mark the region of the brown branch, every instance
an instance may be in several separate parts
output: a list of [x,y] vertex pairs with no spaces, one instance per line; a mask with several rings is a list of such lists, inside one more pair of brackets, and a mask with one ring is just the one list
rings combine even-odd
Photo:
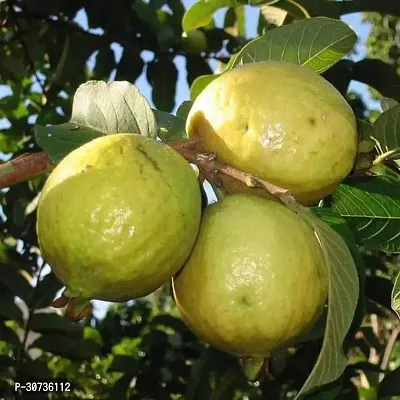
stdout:
[[30,180],[52,170],[53,165],[48,155],[44,152],[39,152],[37,153],[27,153],[5,163],[0,165],[0,189],[11,186],[24,181]]
[[[219,174],[229,176],[245,184],[250,187],[257,187],[262,188],[274,195],[281,198],[291,199],[290,192],[254,175],[239,170],[229,165],[218,161],[216,155],[212,153],[204,153],[196,147],[198,143],[195,139],[191,139],[180,142],[167,144],[172,148],[183,156],[189,162],[198,166],[201,174],[211,183],[218,187],[221,187]],[[14,185],[20,182],[26,181],[34,178],[52,170],[54,166],[48,155],[44,152],[25,154],[17,158],[0,165],[0,189]]]

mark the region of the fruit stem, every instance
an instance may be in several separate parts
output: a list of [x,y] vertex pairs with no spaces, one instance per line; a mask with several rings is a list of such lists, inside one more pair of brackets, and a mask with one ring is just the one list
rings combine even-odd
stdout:
[[239,361],[244,374],[249,381],[253,382],[257,380],[262,372],[265,363],[268,363],[268,359],[262,358],[243,358],[239,360]]
[[167,144],[172,148],[183,156],[187,161],[196,165],[207,180],[218,188],[223,187],[217,174],[221,174],[229,176],[244,183],[249,187],[255,187],[262,188],[271,194],[279,198],[286,203],[288,201],[294,201],[293,197],[288,190],[284,189],[254,175],[245,172],[237,169],[227,164],[218,161],[215,153],[205,153],[200,151],[196,146],[199,142],[195,139],[190,139],[183,142]]
[[380,164],[386,161],[386,160],[390,160],[394,155],[394,158],[400,157],[400,148],[395,148],[395,149],[388,151],[380,155],[373,161],[373,165],[375,166]]

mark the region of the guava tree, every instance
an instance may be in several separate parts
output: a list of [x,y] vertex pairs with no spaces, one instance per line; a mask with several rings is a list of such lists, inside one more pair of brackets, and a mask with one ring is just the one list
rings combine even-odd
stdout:
[[[11,0],[0,2],[0,75],[5,93],[0,100],[1,127],[0,138],[1,226],[0,306],[0,398],[16,398],[177,399],[374,399],[399,397],[400,359],[399,337],[400,287],[400,167],[400,100],[397,40],[400,5],[391,0],[378,1],[199,1],[187,8],[179,1],[68,1]],[[108,134],[133,133],[161,140],[198,168],[202,202],[203,212],[215,198],[226,199],[226,178],[279,198],[317,234],[327,268],[328,305],[312,329],[296,341],[262,359],[237,357],[199,339],[185,323],[173,299],[169,281],[149,296],[111,305],[103,319],[92,315],[92,304],[70,291],[61,292],[63,285],[43,258],[36,230],[38,202],[50,172],[70,153]],[[213,153],[195,147],[184,124],[195,100],[219,77],[243,65],[268,61],[288,62],[311,70],[331,82],[348,101],[357,117],[357,156],[347,176],[327,198],[308,207],[296,203],[287,191],[252,172],[252,165],[237,169],[222,160],[222,151]],[[338,19],[351,12],[375,12],[368,17],[373,24],[368,46],[369,57],[355,63],[349,56],[357,41],[357,33]],[[16,382],[55,380],[72,383],[71,392],[35,393],[14,390]],[[368,84],[381,105],[381,110],[372,112],[348,89],[352,80]],[[184,69],[191,96],[182,104],[177,104],[177,81]],[[250,8],[259,14],[256,38],[246,36],[246,13]],[[152,87],[151,98],[147,99],[133,86],[140,76]],[[64,238],[51,232],[54,219],[47,226],[47,239],[55,246]],[[77,208],[85,205],[85,198],[75,199],[72,192],[79,189],[71,184],[71,194]],[[77,13],[87,18],[87,27],[75,21]],[[268,88],[248,87],[248,93],[260,90],[268,97]],[[79,246],[86,238],[83,230],[81,236],[71,237]],[[240,202],[241,218],[247,220],[245,202]],[[189,310],[199,315],[200,304],[193,304]],[[303,312],[301,300],[292,307]],[[62,200],[57,200],[61,218],[63,213]],[[279,321],[279,310],[274,310],[274,321]],[[282,252],[291,247],[282,240]],[[243,313],[241,325],[249,323]],[[260,221],[256,212],[250,221]],[[268,315],[258,315],[259,320],[268,319]]]

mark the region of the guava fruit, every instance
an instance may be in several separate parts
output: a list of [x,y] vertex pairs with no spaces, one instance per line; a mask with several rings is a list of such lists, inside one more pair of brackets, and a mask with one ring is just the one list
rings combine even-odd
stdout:
[[241,357],[268,357],[273,350],[287,347],[312,328],[324,308],[327,296],[327,269],[319,243],[312,229],[302,218],[282,204],[259,196],[247,194],[232,194],[207,208],[203,216],[197,241],[190,257],[184,267],[173,279],[173,291],[176,302],[184,320],[194,333],[207,342],[217,348]]
[[[188,116],[186,128],[189,136],[199,138],[202,149],[215,152],[220,160],[246,172],[256,175],[290,191],[298,201],[304,204],[311,204],[333,192],[337,186],[352,169],[356,156],[358,141],[356,126],[356,119],[349,105],[336,88],[319,75],[308,68],[285,62],[270,61],[246,64],[237,67],[223,74],[208,85],[196,99]],[[224,178],[226,192],[250,192],[255,190],[247,188],[229,178]]]
[[177,152],[160,142],[134,134],[113,134],[96,139],[69,153],[54,169],[45,184],[39,200],[37,216],[37,233],[43,256],[60,280],[66,285],[70,292],[88,299],[92,298],[111,301],[121,301],[146,295],[155,290],[171,278],[181,267],[189,255],[196,239],[201,218],[201,197],[198,183],[194,170]]

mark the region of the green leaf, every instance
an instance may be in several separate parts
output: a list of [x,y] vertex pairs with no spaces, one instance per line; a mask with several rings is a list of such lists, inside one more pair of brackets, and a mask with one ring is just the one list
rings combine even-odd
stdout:
[[390,98],[384,97],[381,101],[381,105],[382,111],[385,111],[393,107],[398,105],[399,103],[395,100]]
[[130,356],[126,355],[114,355],[113,360],[111,364],[108,369],[109,372],[123,372],[132,376],[137,375],[140,370],[141,365],[140,361]]
[[340,398],[339,396],[342,389],[343,383],[343,375],[338,379],[331,383],[318,388],[317,390],[314,390],[305,397],[306,400],[336,400]]
[[176,85],[178,77],[178,71],[171,57],[164,57],[159,60],[154,60],[147,65],[147,71],[146,69],[147,78],[152,87],[152,100],[154,104],[158,109],[169,112],[173,110],[175,106],[175,101]]
[[8,287],[15,295],[19,297],[23,300],[29,305],[32,299],[33,295],[33,288],[25,278],[20,273],[15,266],[8,265],[0,265],[0,281]]
[[169,314],[159,314],[152,318],[151,323],[151,325],[156,326],[164,326],[170,328],[171,328],[176,332],[186,332],[189,330],[188,329],[181,319],[175,317]]
[[127,393],[130,387],[133,377],[129,375],[123,375],[123,376],[116,380],[111,390],[109,399],[126,399],[127,397]]
[[16,359],[13,357],[5,355],[0,355],[0,368],[13,367],[15,366]]
[[237,384],[237,380],[243,375],[241,371],[237,362],[233,362],[224,372],[220,377],[218,385],[210,397],[210,400],[219,400],[232,399],[235,395],[235,388]]
[[214,73],[210,66],[207,60],[199,56],[193,55],[187,55],[186,60],[187,81],[190,87],[197,77],[204,75],[209,75]]
[[366,84],[377,90],[382,96],[389,97],[398,101],[400,101],[400,78],[394,65],[388,64],[378,59],[365,59],[354,64],[353,71],[353,79]]
[[82,327],[78,324],[72,322],[66,318],[55,313],[35,313],[32,317],[30,325],[31,330],[36,332],[43,333],[54,333],[59,335],[70,334],[77,334],[82,333]]
[[0,321],[0,339],[6,342],[10,345],[17,347],[20,347],[21,343],[20,344],[20,339],[15,330],[10,327],[5,325],[3,321]]
[[373,124],[374,138],[379,142],[382,152],[387,152],[392,150],[399,149],[400,151],[400,104],[392,107],[383,112]]
[[391,304],[392,308],[396,313],[400,320],[400,272],[395,280],[391,297]]
[[93,72],[93,79],[109,79],[111,72],[115,69],[116,65],[115,56],[114,51],[110,48],[108,43],[100,47],[100,48],[98,53],[96,57],[96,63]]
[[314,18],[297,21],[289,25],[278,27],[269,31],[264,35],[255,39],[243,47],[241,51],[237,54],[233,63],[233,67],[241,64],[272,60],[289,62],[303,66],[307,66],[318,73],[322,73],[336,63],[344,56],[351,51],[356,42],[357,37],[350,27],[343,22],[323,17]]
[[75,361],[87,360],[99,354],[100,348],[97,343],[90,340],[78,340],[63,336],[50,334],[45,334],[36,339],[30,346],[30,348],[38,348],[46,352],[48,352],[68,358]]
[[[265,8],[269,9],[275,8],[281,11],[281,18],[284,18],[285,21],[288,14],[294,19],[298,19],[309,18],[310,16],[307,10],[300,3],[293,0],[282,0],[275,3],[276,7],[266,6],[262,7],[265,14]],[[284,21],[282,19],[282,23],[276,25],[282,25]],[[321,16],[325,14],[321,14],[317,16]],[[272,13],[275,12],[271,9]]]
[[171,114],[170,113],[153,109],[157,123],[158,129],[158,134],[162,141],[166,142],[170,142],[186,138],[187,137],[185,129],[185,120],[182,119]]
[[23,377],[28,380],[42,380],[49,379],[51,376],[50,371],[47,365],[47,363],[39,359],[32,360],[28,358],[23,364],[20,372]]
[[351,253],[351,254],[356,266],[359,284],[359,294],[356,311],[349,331],[349,335],[356,333],[363,321],[366,311],[365,285],[366,279],[365,265],[359,250],[353,233],[349,225],[343,217],[327,209],[321,207],[319,208],[312,208],[312,211],[322,220],[328,224],[333,230],[339,234],[346,244]]
[[376,276],[368,276],[366,280],[365,293],[368,298],[390,310],[391,308],[391,296],[393,289],[393,284],[391,280],[382,277]]
[[139,46],[134,42],[129,46],[125,46],[123,52],[122,56],[118,64],[115,79],[117,81],[126,81],[135,82],[136,80],[142,73],[144,65],[144,62],[140,55],[141,51]]
[[283,25],[287,17],[288,12],[281,8],[272,6],[262,6],[260,9],[257,30],[258,37],[264,34],[269,30],[279,26]]
[[16,134],[14,129],[10,128],[11,129],[2,129],[2,132],[0,132],[0,151],[3,153],[11,153],[16,152],[19,148],[19,144],[21,140],[20,133]]
[[60,125],[46,126],[36,125],[34,129],[37,143],[49,156],[54,163],[60,162],[67,154],[86,143],[98,137],[103,136],[101,132],[72,122],[68,122]]
[[193,102],[189,101],[184,101],[178,108],[176,114],[176,116],[186,121],[191,108],[193,106]]
[[13,298],[9,296],[2,296],[0,299],[0,316],[1,316],[7,320],[13,320],[18,322],[21,324],[25,323],[24,322],[23,315],[21,310],[16,303],[15,303]]
[[327,324],[321,351],[312,371],[296,398],[299,398],[309,391],[320,386],[325,385],[338,379],[345,369],[347,364],[342,345],[352,323],[356,308],[359,294],[359,283],[355,263],[348,248],[340,235],[324,222],[312,214],[310,210],[297,204],[292,204],[292,208],[312,226],[319,240],[327,265],[329,275]]
[[353,69],[354,62],[345,58],[344,60],[341,60],[323,73],[322,76],[337,88],[341,94],[345,97],[347,93],[350,83],[352,79]]
[[211,75],[205,75],[197,77],[190,88],[190,95],[191,101],[194,101],[200,93],[204,90],[206,86],[220,76],[219,74],[215,74]]
[[244,37],[246,33],[245,16],[245,9],[242,5],[241,7],[236,7],[228,8],[225,15],[224,21],[224,25],[225,31],[234,36],[240,36]]
[[378,391],[379,399],[385,398],[388,397],[400,395],[400,387],[399,383],[400,377],[400,367],[398,367],[398,368],[388,373],[380,383],[379,386]]
[[185,32],[205,26],[209,24],[212,20],[213,14],[219,9],[225,7],[234,7],[242,5],[244,3],[236,0],[201,0],[194,3],[185,13],[183,17],[182,23],[182,27]]
[[[359,137],[359,142],[358,146],[357,153],[371,153],[376,148],[376,143],[373,139],[374,134],[373,125],[361,119],[357,119],[357,129]],[[368,163],[372,163],[370,156],[368,156]]]
[[89,81],[80,86],[74,94],[71,122],[106,134],[115,133],[134,133],[149,137],[155,138],[157,135],[156,123],[150,106],[147,100],[135,86],[125,81],[120,81],[107,83],[100,81]]
[[[237,362],[226,354],[219,351],[211,347],[203,348],[200,358],[195,363],[191,370],[191,372],[184,397],[185,400],[198,400],[211,399],[215,400],[220,398],[224,391],[223,385],[225,375],[227,378],[227,382],[228,386],[232,383],[230,379],[230,367],[232,367],[232,362],[235,362],[236,366],[236,371],[240,372]],[[217,390],[212,393],[209,380],[211,372],[216,372],[222,381],[217,387]],[[227,376],[225,372],[229,372]]]
[[373,129],[373,125],[363,120],[359,119],[357,119],[358,133],[359,131],[360,140],[371,140],[371,137],[373,137],[374,130]]
[[55,297],[57,292],[64,286],[58,279],[53,272],[51,272],[42,278],[36,287],[35,292],[35,308],[44,308],[50,306]]
[[347,221],[352,229],[358,243],[364,246],[368,249],[396,253],[400,253],[400,183],[397,179],[386,176],[377,176],[375,177],[361,177],[348,182],[340,184],[337,190],[334,194],[330,206],[332,210],[343,216]]

